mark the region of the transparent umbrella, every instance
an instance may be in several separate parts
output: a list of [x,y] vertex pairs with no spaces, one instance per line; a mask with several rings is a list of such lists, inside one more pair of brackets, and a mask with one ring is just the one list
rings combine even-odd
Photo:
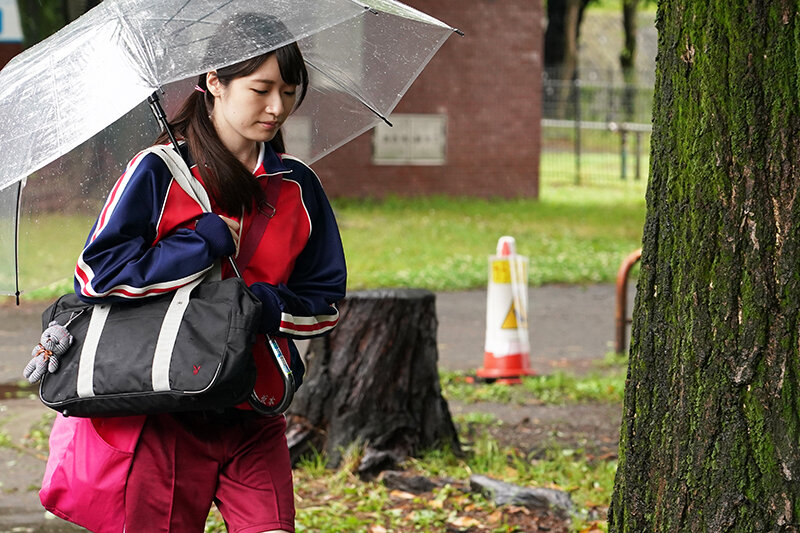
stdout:
[[[30,290],[69,277],[91,223],[109,189],[134,153],[152,143],[159,130],[146,99],[154,93],[160,95],[169,116],[192,88],[197,75],[297,41],[310,71],[310,87],[304,102],[283,127],[288,150],[310,164],[386,118],[414,80],[455,29],[419,11],[393,0],[369,0],[367,4],[351,0],[107,0],[46,40],[18,55],[0,73],[0,261],[0,293],[20,295],[20,287]],[[250,24],[259,17],[240,17],[243,12],[279,18],[286,30],[254,32],[242,27],[225,46],[208,47],[209,40],[224,24]]]

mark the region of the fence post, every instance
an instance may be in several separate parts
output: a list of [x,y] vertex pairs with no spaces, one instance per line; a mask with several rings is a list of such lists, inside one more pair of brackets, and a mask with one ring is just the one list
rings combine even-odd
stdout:
[[642,132],[637,130],[635,134],[635,148],[636,154],[635,163],[635,180],[638,181],[641,179],[641,142]]
[[575,185],[581,185],[581,106],[580,81],[577,75],[573,79],[573,88],[575,111],[575,160],[576,168]]
[[627,133],[626,124],[622,123],[620,128],[621,144],[621,179],[625,182],[627,175]]

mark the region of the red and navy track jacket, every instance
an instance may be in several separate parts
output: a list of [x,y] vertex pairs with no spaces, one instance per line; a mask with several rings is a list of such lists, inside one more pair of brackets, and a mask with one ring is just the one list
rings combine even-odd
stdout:
[[[227,225],[216,214],[222,214],[240,222],[242,235],[248,231],[255,214],[224,213],[212,202],[212,213],[206,213],[173,179],[164,161],[154,153],[142,152],[133,159],[115,185],[88,237],[75,271],[75,292],[86,303],[143,298],[174,290],[206,274],[216,260],[235,252],[235,247]],[[275,213],[242,276],[262,304],[261,332],[276,335],[282,348],[291,352],[291,364],[298,386],[304,369],[296,348],[288,339],[318,336],[329,331],[338,323],[339,314],[335,304],[345,296],[346,267],[339,231],[333,212],[316,174],[302,162],[288,155],[275,153],[268,144],[262,144],[259,164],[254,174],[264,189],[269,175],[279,174],[283,178]],[[254,350],[257,366],[261,366],[270,356],[263,342],[257,342]],[[233,275],[226,260],[223,264],[223,278]],[[202,182],[195,165],[191,172]]]

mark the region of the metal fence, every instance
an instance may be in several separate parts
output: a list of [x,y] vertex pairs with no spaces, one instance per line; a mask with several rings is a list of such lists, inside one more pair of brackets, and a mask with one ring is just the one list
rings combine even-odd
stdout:
[[603,73],[581,71],[581,77],[571,80],[554,79],[546,73],[543,78],[542,146],[540,176],[544,184],[611,185],[622,185],[640,183],[646,180],[649,164],[649,152],[653,87],[649,84],[628,83]]

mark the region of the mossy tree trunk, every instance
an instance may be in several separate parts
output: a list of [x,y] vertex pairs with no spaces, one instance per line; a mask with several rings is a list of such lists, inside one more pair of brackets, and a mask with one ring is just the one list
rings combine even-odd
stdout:
[[787,0],[661,0],[658,10],[659,45],[648,205],[621,434],[620,460],[609,518],[611,532],[707,531],[711,532],[800,531],[800,359],[799,355],[800,295],[800,21],[797,2]]

